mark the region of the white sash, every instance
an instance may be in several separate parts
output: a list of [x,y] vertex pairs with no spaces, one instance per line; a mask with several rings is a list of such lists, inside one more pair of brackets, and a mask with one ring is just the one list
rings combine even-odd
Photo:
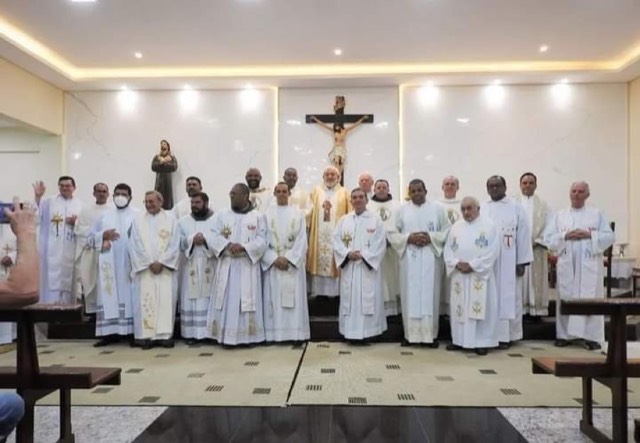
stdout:
[[278,281],[280,292],[281,308],[295,308],[296,270],[291,268],[285,271],[279,269],[275,269]]
[[450,292],[450,299],[451,317],[459,323],[464,323],[466,319],[466,309],[464,301],[465,287],[465,280],[463,274],[455,270],[451,277]]
[[484,278],[476,274],[473,274],[470,279],[469,297],[468,318],[476,320],[484,320],[486,315],[486,306],[487,294],[488,278]]
[[71,292],[73,284],[73,272],[75,264],[75,236],[73,227],[65,223],[65,218],[74,215],[78,215],[79,209],[79,205],[76,200],[69,201],[69,210],[68,214],[64,199],[52,198],[48,200],[48,214],[42,214],[48,217],[42,222],[49,224],[48,233],[48,270],[48,289],[52,291],[60,291]]
[[516,291],[516,276],[515,272],[516,256],[516,231],[517,215],[514,204],[514,210],[511,218],[506,221],[502,220],[499,227],[499,234],[501,239],[500,266],[500,284],[499,295],[500,319],[515,319]]
[[116,269],[113,250],[111,250],[100,253],[98,258],[100,291],[103,296],[101,301],[104,309],[104,319],[112,319],[119,318],[119,301],[117,283],[115,275]]

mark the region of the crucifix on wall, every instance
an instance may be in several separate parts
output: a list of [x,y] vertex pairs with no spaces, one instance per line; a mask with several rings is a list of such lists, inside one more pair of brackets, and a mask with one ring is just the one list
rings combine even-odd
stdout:
[[[312,123],[317,124],[333,133],[334,139],[333,147],[329,153],[329,157],[331,164],[339,170],[341,176],[340,183],[344,185],[344,167],[346,160],[346,137],[348,133],[363,123],[374,123],[374,118],[373,114],[344,114],[346,101],[344,96],[335,96],[334,114],[314,115],[306,115],[306,123]],[[352,123],[346,127],[347,123]]]

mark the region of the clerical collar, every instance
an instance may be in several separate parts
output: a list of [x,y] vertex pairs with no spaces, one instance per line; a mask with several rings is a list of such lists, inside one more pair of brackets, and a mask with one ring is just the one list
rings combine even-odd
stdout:
[[389,193],[386,199],[381,199],[379,198],[374,194],[371,198],[372,201],[379,202],[386,202],[392,200],[393,196],[390,194]]
[[233,208],[233,207],[231,208],[234,213],[242,214],[246,214],[250,212],[250,211],[254,209],[254,205],[249,202],[249,203],[245,208],[238,210]]
[[206,220],[212,216],[213,214],[213,212],[209,209],[207,213],[203,215],[197,215],[192,212],[191,215],[194,220],[198,221],[202,221]]

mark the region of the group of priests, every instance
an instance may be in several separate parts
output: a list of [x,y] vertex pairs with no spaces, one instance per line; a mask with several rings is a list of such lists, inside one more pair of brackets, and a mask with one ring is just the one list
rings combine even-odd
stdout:
[[[94,204],[85,205],[74,196],[76,185],[72,176],[59,177],[57,195],[45,199],[45,184],[36,181],[34,191],[39,217],[39,233],[41,302],[68,304],[83,299],[87,313],[96,315],[96,347],[127,339],[140,348],[173,347],[174,322],[179,311],[181,336],[190,343],[209,339],[228,347],[262,342],[303,341],[310,339],[308,297],[339,297],[339,329],[345,339],[355,344],[367,344],[387,330],[387,317],[401,314],[404,331],[403,345],[438,347],[439,316],[448,315],[452,339],[447,350],[472,350],[483,356],[492,348],[506,349],[523,337],[523,316],[548,316],[549,293],[547,259],[550,250],[557,258],[557,298],[566,299],[603,295],[602,254],[615,240],[603,212],[585,204],[590,192],[587,182],[574,182],[569,191],[570,207],[555,212],[536,194],[537,178],[532,172],[520,177],[520,193],[513,198],[506,195],[507,185],[503,176],[491,176],[485,185],[489,199],[481,205],[476,197],[458,198],[459,180],[451,175],[442,180],[442,199],[427,200],[427,188],[421,178],[409,181],[407,201],[393,199],[387,181],[364,172],[351,192],[340,185],[340,172],[331,165],[323,171],[322,181],[309,192],[299,187],[296,169],[285,169],[282,180],[271,189],[261,186],[262,177],[257,167],[247,170],[244,183],[235,184],[229,192],[229,207],[212,209],[199,177],[186,179],[186,196],[170,210],[164,210],[162,193],[146,191],[143,211],[131,206],[133,191],[126,183],[116,184],[111,200],[106,183],[93,185]],[[556,312],[557,347],[575,343],[596,350],[604,340],[604,322],[601,316],[563,316]],[[7,275],[17,259],[10,229],[0,227],[0,279]]]

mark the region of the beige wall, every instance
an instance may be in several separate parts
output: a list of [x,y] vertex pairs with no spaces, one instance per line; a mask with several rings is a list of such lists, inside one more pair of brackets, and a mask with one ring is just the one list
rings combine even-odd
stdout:
[[57,135],[61,135],[63,128],[63,95],[62,91],[37,77],[3,59],[0,59],[0,113],[32,126]]
[[630,83],[629,88],[629,223],[630,247],[629,256],[640,257],[640,77]]

